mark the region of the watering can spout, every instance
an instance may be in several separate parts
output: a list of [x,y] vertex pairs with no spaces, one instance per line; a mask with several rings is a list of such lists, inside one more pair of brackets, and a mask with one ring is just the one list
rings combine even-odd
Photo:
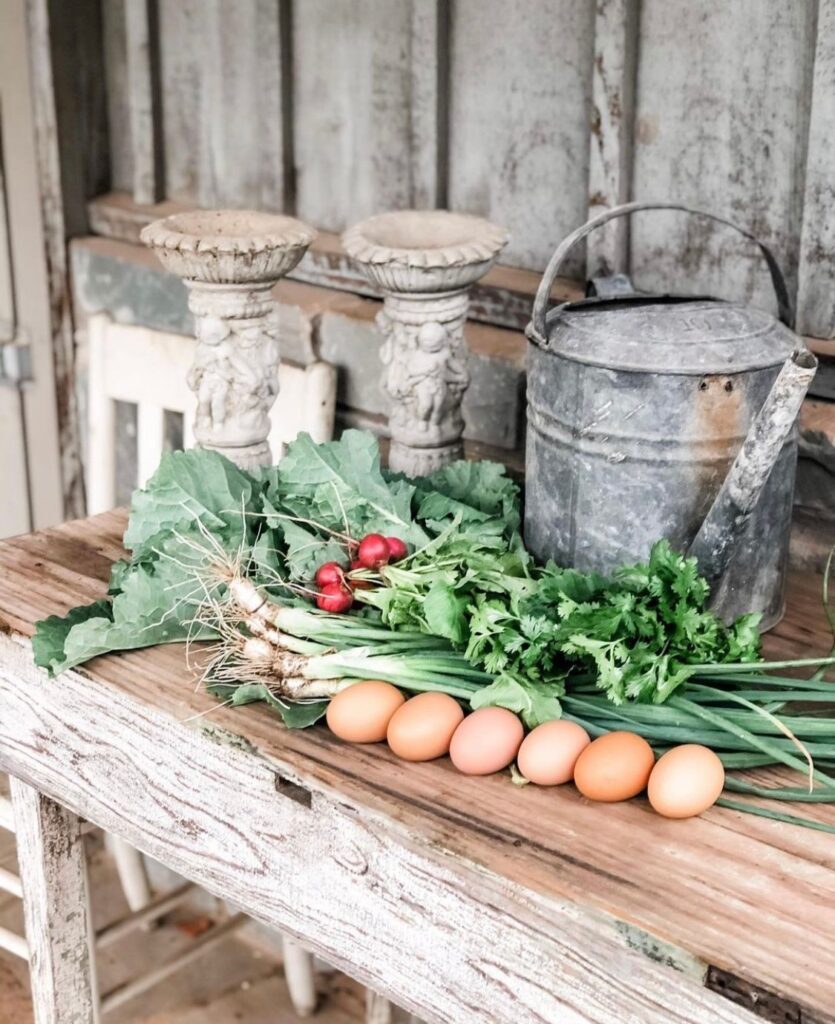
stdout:
[[793,427],[805,395],[817,369],[817,360],[809,350],[801,349],[794,351],[785,362],[734,461],[687,554],[696,558],[701,572],[715,591],[728,566],[736,544],[754,509],[783,446]]

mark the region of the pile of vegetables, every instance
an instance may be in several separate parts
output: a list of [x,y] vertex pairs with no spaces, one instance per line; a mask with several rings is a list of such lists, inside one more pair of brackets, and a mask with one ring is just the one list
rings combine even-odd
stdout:
[[[209,640],[205,685],[226,704],[266,701],[292,727],[307,727],[325,714],[329,700],[357,678],[385,680],[408,692],[442,692],[475,709],[498,707],[518,714],[528,729],[562,717],[582,726],[591,737],[625,729],[644,737],[657,752],[687,741],[707,745],[729,769],[782,763],[803,773],[810,783],[767,793],[784,800],[835,800],[835,737],[832,726],[832,686],[822,678],[830,658],[766,664],[760,660],[757,618],[746,615],[727,627],[707,609],[708,589],[695,564],[659,541],[645,564],[621,567],[610,579],[550,564],[537,566],[521,540],[519,489],[498,464],[460,461],[416,481],[382,471],[376,440],[364,431],[346,431],[340,440],[319,446],[301,434],[278,466],[248,474],[212,451],[167,454],[147,487],[135,493],[124,541],[131,558],[114,566],[107,599],[40,622],[34,640],[35,661],[53,675],[101,653],[165,642]],[[757,795],[756,787],[729,778],[726,788]],[[818,670],[811,679],[797,680],[786,674],[807,667]]]

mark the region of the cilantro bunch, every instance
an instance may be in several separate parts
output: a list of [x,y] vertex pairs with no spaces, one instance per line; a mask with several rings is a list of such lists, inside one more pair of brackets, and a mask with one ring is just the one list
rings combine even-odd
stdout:
[[707,582],[699,576],[696,561],[674,551],[665,539],[654,544],[648,562],[618,569],[611,579],[548,566],[540,577],[536,593],[523,604],[527,635],[536,634],[535,642],[548,662],[563,658],[569,674],[579,669],[594,672],[598,687],[617,705],[625,700],[662,703],[694,672],[695,666],[756,661],[759,657],[759,615],[744,615],[727,628],[706,606],[709,594]]

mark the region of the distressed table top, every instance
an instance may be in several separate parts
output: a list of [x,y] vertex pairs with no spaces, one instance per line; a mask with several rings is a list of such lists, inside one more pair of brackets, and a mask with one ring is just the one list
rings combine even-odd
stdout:
[[[111,561],[120,556],[125,513],[113,512],[0,544],[0,702],[0,765],[218,893],[237,898],[260,919],[282,926],[347,970],[432,1020],[511,1021],[755,1021],[727,996],[772,1007],[772,1019],[824,1021],[834,1004],[835,916],[822,910],[835,904],[835,844],[830,835],[716,808],[697,819],[675,823],[655,815],[642,798],[616,805],[594,805],[569,786],[552,789],[514,787],[506,774],[472,779],[456,773],[446,759],[418,766],[397,761],[384,745],[348,748],[321,727],[292,733],[264,707],[213,710],[214,699],[196,689],[180,644],[103,657],[50,683],[32,667],[26,640],[38,619],[103,595]],[[766,639],[766,656],[812,656],[830,647],[817,577],[793,577],[787,617]],[[802,814],[835,823],[833,807],[800,804]],[[301,882],[292,871],[308,857],[314,877]]]

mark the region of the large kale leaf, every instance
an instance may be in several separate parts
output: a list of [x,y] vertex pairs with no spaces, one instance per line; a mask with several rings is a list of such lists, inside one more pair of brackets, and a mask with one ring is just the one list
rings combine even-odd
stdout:
[[261,483],[214,451],[196,450],[166,454],[145,488],[134,492],[124,544],[133,553],[129,562],[117,562],[112,569],[108,599],[71,611],[66,617],[52,616],[37,624],[33,645],[36,663],[54,675],[103,653],[209,636],[207,629],[192,622],[199,602],[214,588],[205,577],[206,563],[220,554],[258,556],[257,538],[261,529],[260,506]]

